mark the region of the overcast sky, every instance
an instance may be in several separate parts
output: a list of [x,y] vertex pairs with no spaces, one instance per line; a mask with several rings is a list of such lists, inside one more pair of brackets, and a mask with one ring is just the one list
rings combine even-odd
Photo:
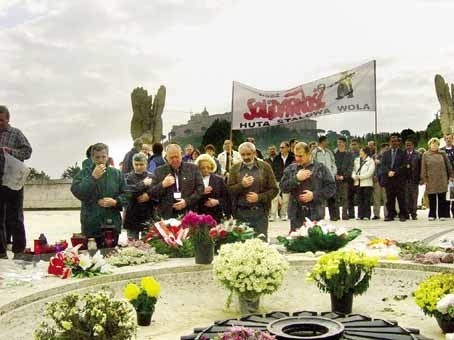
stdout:
[[[162,83],[167,87],[166,109],[164,115],[164,134],[168,132],[172,125],[187,122],[190,111],[200,112],[205,105],[210,113],[222,113],[230,110],[232,81],[236,80],[267,91],[285,89],[354,67],[373,59],[377,59],[378,131],[393,131],[407,128],[424,129],[439,108],[433,81],[434,75],[440,72],[449,82],[454,82],[454,47],[452,31],[453,0],[370,1],[366,0],[318,1],[276,1],[154,0],[144,1],[0,0],[0,103],[10,107],[12,125],[21,129],[29,139],[34,149],[29,165],[58,178],[66,167],[82,160],[87,145],[100,141],[108,143],[117,165],[130,146],[129,123],[132,115],[130,93],[134,87],[142,86],[154,94]],[[357,134],[373,131],[373,113],[354,113],[328,116],[318,120],[319,128],[337,130],[348,129]]]

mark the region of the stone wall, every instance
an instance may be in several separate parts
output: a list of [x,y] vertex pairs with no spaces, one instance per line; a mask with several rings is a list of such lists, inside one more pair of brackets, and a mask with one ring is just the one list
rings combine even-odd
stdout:
[[57,179],[59,180],[37,181],[26,182],[24,189],[24,209],[76,209],[80,208],[80,201],[74,197],[70,190],[72,180],[68,179]]

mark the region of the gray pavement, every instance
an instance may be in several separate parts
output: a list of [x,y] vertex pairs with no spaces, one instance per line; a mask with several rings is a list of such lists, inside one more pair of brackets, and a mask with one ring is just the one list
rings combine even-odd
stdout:
[[[374,221],[356,220],[351,219],[346,221],[340,220],[332,223],[337,225],[341,225],[347,228],[360,228],[363,232],[361,237],[371,238],[378,237],[388,237],[400,241],[425,240],[435,243],[440,239],[447,237],[454,238],[454,219],[452,218],[441,221],[437,220],[433,221],[428,221],[427,215],[429,210],[418,210],[418,220],[415,221],[411,220],[404,222],[397,220],[390,222],[384,222],[383,219]],[[27,247],[33,247],[33,239],[38,238],[40,233],[44,233],[50,243],[64,239],[69,240],[73,233],[80,232],[80,212],[76,210],[66,211],[60,211],[25,211],[25,219],[27,238]],[[287,235],[290,227],[289,221],[278,221],[270,222],[269,229],[269,236],[272,243],[274,243],[277,236],[282,235]]]

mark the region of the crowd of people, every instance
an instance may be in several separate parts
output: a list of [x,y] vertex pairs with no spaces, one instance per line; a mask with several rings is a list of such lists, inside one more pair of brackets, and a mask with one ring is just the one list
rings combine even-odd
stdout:
[[[107,144],[97,143],[88,147],[81,171],[73,179],[71,191],[81,202],[81,228],[84,235],[102,244],[102,232],[107,228],[115,231],[117,238],[123,228],[127,230],[128,239],[139,239],[151,221],[180,217],[189,211],[212,215],[218,222],[232,217],[248,224],[267,239],[269,222],[279,218],[283,221],[290,220],[290,231],[299,228],[307,218],[314,220],[324,219],[327,207],[330,220],[367,219],[380,219],[382,205],[384,209],[384,221],[416,219],[418,206],[424,204],[417,198],[421,185],[425,185],[424,205],[429,207],[428,220],[454,218],[454,198],[446,199],[449,183],[454,188],[454,155],[453,134],[444,136],[445,146],[440,149],[440,140],[436,138],[429,139],[428,150],[415,150],[415,141],[410,137],[403,141],[398,134],[392,134],[388,143],[381,144],[379,150],[373,140],[362,146],[357,139],[351,139],[348,145],[346,137],[338,136],[336,148],[331,151],[326,135],[306,144],[295,139],[280,142],[278,151],[275,145],[269,145],[266,158],[256,147],[254,138],[250,137],[235,150],[232,141],[224,140],[222,153],[216,154],[216,148],[211,144],[204,146],[203,152],[190,145],[184,147],[171,143],[164,148],[161,143],[147,144],[140,138],[135,140],[132,148],[125,156],[118,169],[114,167]],[[14,255],[25,250],[25,231],[23,219],[23,190],[14,191],[0,183],[0,258],[7,258],[7,244],[11,242]],[[22,161],[31,157],[32,148],[21,131],[9,125],[9,110],[0,105],[0,170],[3,169],[5,152]]]

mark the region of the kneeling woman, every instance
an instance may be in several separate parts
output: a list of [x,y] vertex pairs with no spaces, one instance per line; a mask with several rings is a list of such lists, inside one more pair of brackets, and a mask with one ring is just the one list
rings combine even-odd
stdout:
[[356,158],[354,162],[354,166],[352,176],[354,183],[357,188],[358,197],[359,201],[358,206],[358,219],[370,219],[371,213],[371,198],[373,190],[373,177],[375,168],[375,164],[373,160],[370,156],[372,151],[367,147],[361,147],[359,154],[360,157]]
[[195,159],[195,164],[198,166],[203,178],[204,188],[204,192],[202,197],[199,202],[199,213],[211,215],[219,224],[226,213],[227,194],[227,190],[223,178],[215,174],[217,167],[216,163],[210,155],[206,154],[202,154]]

